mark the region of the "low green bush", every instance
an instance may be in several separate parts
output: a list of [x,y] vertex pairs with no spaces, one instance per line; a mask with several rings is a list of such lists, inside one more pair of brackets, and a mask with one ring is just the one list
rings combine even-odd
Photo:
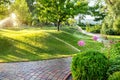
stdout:
[[107,23],[103,23],[102,26],[101,31],[100,29],[101,34],[106,34],[106,29],[108,29],[108,24]]
[[89,32],[96,33],[100,33],[101,26],[97,25],[96,26],[86,27],[86,31]]
[[102,34],[113,35],[119,35],[120,34],[119,25],[120,25],[116,20],[114,24],[112,23],[115,21],[111,20],[110,23],[108,23],[104,22],[102,25],[101,32]]
[[108,80],[120,80],[120,72],[117,72],[113,73],[113,74],[109,76]]
[[110,66],[108,72],[111,74],[117,71],[120,71],[120,42],[116,43],[112,45],[111,46],[109,53],[110,57]]
[[112,45],[111,44],[110,52],[110,56],[112,59],[120,56],[120,42],[118,42],[116,43]]
[[109,28],[105,30],[105,33],[108,35],[115,35],[117,33],[111,28]]
[[73,57],[71,67],[72,75],[74,80],[106,80],[107,78],[108,63],[108,59],[101,53],[97,51],[86,51],[88,52],[83,52],[79,54],[77,54],[77,55]]
[[120,35],[120,17],[118,17],[115,21],[113,25],[114,30],[115,30],[117,35]]

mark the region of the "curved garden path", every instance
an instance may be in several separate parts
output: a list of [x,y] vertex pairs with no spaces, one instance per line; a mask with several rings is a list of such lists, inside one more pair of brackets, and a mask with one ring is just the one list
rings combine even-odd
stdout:
[[70,67],[71,59],[70,57],[68,58],[64,58],[58,59],[48,60],[38,61],[28,62],[24,62],[8,63],[0,63],[0,80],[69,80],[67,79],[70,74]]
[[81,27],[78,27],[78,29],[81,33],[91,36],[95,36],[99,37],[97,41],[99,42],[103,42],[104,40],[104,42],[108,41],[106,36],[101,34],[98,34],[87,32],[84,30],[83,31]]

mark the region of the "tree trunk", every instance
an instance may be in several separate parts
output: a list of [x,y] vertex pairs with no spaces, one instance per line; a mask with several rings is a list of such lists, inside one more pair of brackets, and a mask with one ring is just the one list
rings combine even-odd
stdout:
[[57,26],[58,31],[60,31],[60,21],[58,21]]

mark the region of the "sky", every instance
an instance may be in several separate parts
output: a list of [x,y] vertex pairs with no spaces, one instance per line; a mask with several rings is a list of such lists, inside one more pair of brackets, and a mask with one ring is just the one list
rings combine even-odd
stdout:
[[90,6],[94,6],[94,5],[97,0],[88,0],[89,2],[88,6],[89,5]]

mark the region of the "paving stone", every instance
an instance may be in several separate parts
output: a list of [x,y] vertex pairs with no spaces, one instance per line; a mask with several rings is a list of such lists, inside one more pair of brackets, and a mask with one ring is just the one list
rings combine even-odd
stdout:
[[59,59],[48,60],[38,61],[27,62],[23,62],[7,63],[0,63],[0,80],[65,80],[66,76],[68,76],[70,72],[70,69],[71,57],[67,58],[63,58]]

